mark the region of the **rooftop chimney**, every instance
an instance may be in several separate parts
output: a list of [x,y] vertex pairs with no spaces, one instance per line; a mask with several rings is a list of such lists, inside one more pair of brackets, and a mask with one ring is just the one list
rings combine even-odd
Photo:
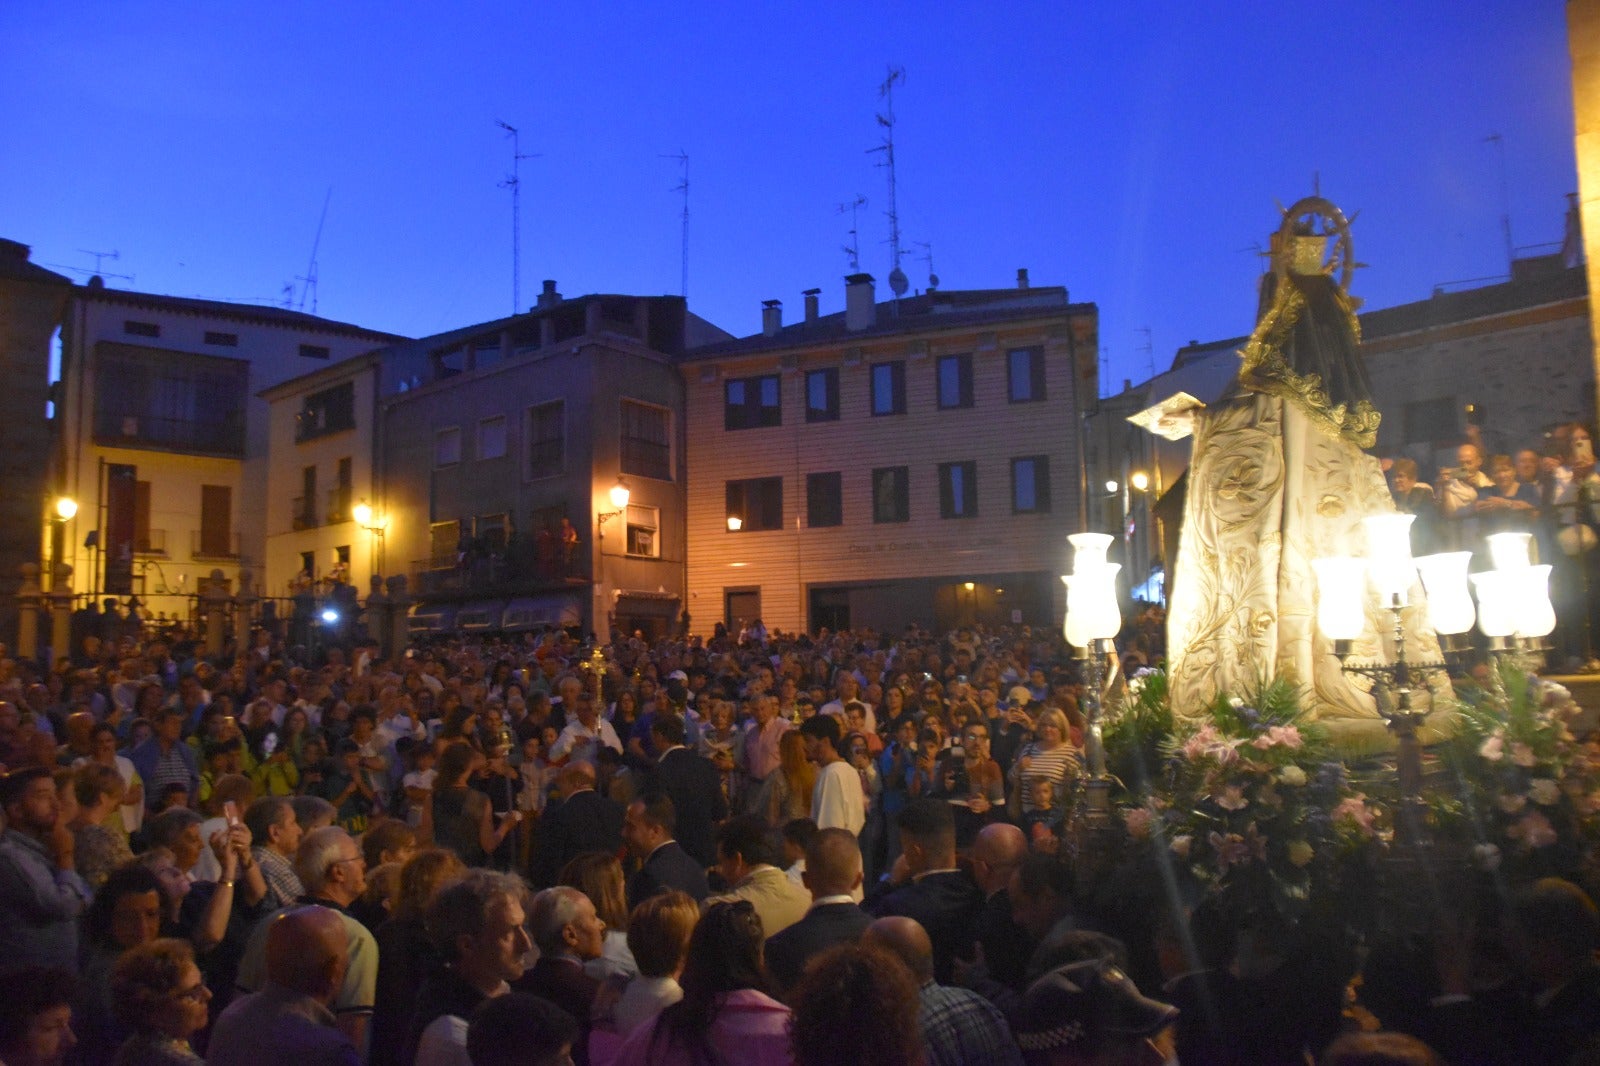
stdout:
[[782,324],[782,305],[780,300],[774,299],[762,302],[762,332],[765,337],[774,337],[780,331]]
[[536,307],[541,309],[553,306],[562,302],[562,297],[556,289],[556,280],[546,279],[543,283],[542,291],[538,298]]
[[1029,276],[1027,268],[1019,268],[1017,271],[1017,288],[1025,290],[1030,288]]
[[850,331],[858,331],[870,328],[876,324],[876,309],[874,279],[872,275],[863,273],[846,276],[846,328]]
[[821,290],[817,288],[804,290],[804,320],[806,324],[813,324],[819,319],[819,297]]

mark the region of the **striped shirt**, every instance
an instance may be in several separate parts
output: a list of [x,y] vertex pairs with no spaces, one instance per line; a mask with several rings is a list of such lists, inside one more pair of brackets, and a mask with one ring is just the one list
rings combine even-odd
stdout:
[[[1017,761],[1022,789],[1022,806],[1026,812],[1050,807],[1061,808],[1067,804],[1066,787],[1068,779],[1080,771],[1079,751],[1070,744],[1062,743],[1052,751],[1043,751],[1035,744],[1030,744],[1020,752]],[[1052,800],[1048,805],[1035,801],[1035,791],[1039,783],[1049,781],[1054,786]],[[1020,768],[1027,759],[1027,769]]]

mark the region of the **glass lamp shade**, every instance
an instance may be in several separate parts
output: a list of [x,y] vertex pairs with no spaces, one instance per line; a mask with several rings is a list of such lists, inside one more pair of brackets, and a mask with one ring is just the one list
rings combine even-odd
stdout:
[[1505,571],[1522,570],[1529,568],[1531,564],[1530,551],[1531,533],[1521,533],[1509,532],[1490,535],[1486,539],[1488,543],[1493,569]]
[[1527,638],[1540,638],[1549,634],[1555,627],[1556,619],[1549,592],[1550,565],[1545,564],[1512,571],[1516,635]]
[[1471,557],[1471,552],[1450,552],[1415,558],[1415,564],[1426,592],[1429,624],[1439,635],[1451,635],[1464,633],[1471,629],[1475,620],[1475,610],[1470,591],[1468,570]]
[[1086,571],[1080,568],[1077,573],[1062,578],[1068,589],[1064,634],[1068,642],[1078,647],[1088,647],[1094,640],[1114,638],[1121,628],[1121,616],[1115,588],[1116,576],[1121,568],[1119,564],[1103,564]]
[[1471,575],[1471,581],[1477,591],[1478,603],[1478,627],[1483,634],[1491,638],[1510,637],[1516,633],[1518,620],[1515,601],[1516,587],[1516,572],[1494,570]]
[[631,495],[630,489],[619,475],[618,481],[609,489],[609,500],[617,511],[625,510],[628,505]]
[[1068,536],[1069,543],[1074,547],[1073,569],[1075,574],[1081,574],[1096,567],[1107,565],[1107,553],[1114,539],[1111,535],[1098,533],[1079,533]]
[[1367,558],[1369,562],[1369,574],[1375,588],[1386,598],[1398,598],[1402,603],[1416,578],[1416,572],[1410,549],[1410,528],[1415,516],[1406,514],[1371,515],[1363,520],[1367,538]]
[[1364,580],[1367,563],[1363,559],[1351,557],[1330,557],[1312,560],[1318,591],[1317,622],[1319,630],[1327,637],[1334,640],[1353,640],[1359,637],[1365,626],[1364,593]]

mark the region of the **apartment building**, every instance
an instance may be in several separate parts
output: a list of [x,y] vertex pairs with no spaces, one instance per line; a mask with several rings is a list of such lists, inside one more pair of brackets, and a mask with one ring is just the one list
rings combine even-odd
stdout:
[[731,336],[687,311],[683,298],[591,295],[564,300],[548,281],[532,311],[395,346],[383,352],[377,498],[373,504],[387,520],[384,545],[389,571],[408,573],[410,592],[421,601],[412,616],[414,632],[575,626],[607,638],[614,632],[665,635],[683,611],[685,473],[683,380],[674,362],[688,346],[724,341]]
[[386,575],[385,540],[387,518],[380,493],[375,460],[379,427],[378,402],[382,387],[383,357],[380,349],[292,379],[259,394],[269,404],[269,462],[265,489],[266,542],[263,592],[275,596],[289,595],[330,576],[355,584],[365,595],[371,575]]
[[218,569],[232,583],[247,568],[260,581],[269,527],[269,409],[260,392],[318,366],[326,366],[395,342],[396,336],[291,310],[109,289],[97,277],[74,291],[62,337],[62,375],[55,412],[52,483],[79,502],[77,516],[64,527],[65,558],[74,567],[73,588],[80,593],[140,596],[155,611],[182,614],[202,580]]
[[1054,624],[1065,604],[1060,575],[1071,568],[1066,536],[1082,528],[1084,491],[1080,419],[1097,395],[1098,309],[1091,303],[1071,303],[1064,287],[1030,287],[1022,270],[1017,289],[937,291],[879,303],[870,274],[847,277],[844,312],[820,315],[818,289],[807,292],[803,320],[784,326],[779,301],[766,302],[761,334],[691,350],[683,359],[687,465],[687,607],[699,632],[760,618],[771,629],[870,627],[896,630],[912,621],[939,627],[972,621]]

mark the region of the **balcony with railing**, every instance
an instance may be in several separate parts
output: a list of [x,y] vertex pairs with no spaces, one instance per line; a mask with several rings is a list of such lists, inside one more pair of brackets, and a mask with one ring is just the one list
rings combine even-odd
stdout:
[[231,417],[217,421],[202,421],[158,417],[148,414],[127,414],[114,411],[101,410],[96,412],[94,436],[97,444],[115,447],[140,448],[241,458],[244,453],[244,426],[242,417]]
[[300,496],[293,499],[291,504],[292,528],[297,531],[312,529],[318,527],[316,500],[314,496]]
[[514,538],[510,544],[490,550],[471,548],[461,553],[448,552],[412,562],[409,577],[412,589],[424,596],[514,595],[585,584],[590,580],[580,559],[567,566],[559,557],[538,558],[532,543]]
[[198,561],[224,561],[237,560],[242,555],[242,537],[240,533],[233,533],[202,530],[191,530],[191,557]]

